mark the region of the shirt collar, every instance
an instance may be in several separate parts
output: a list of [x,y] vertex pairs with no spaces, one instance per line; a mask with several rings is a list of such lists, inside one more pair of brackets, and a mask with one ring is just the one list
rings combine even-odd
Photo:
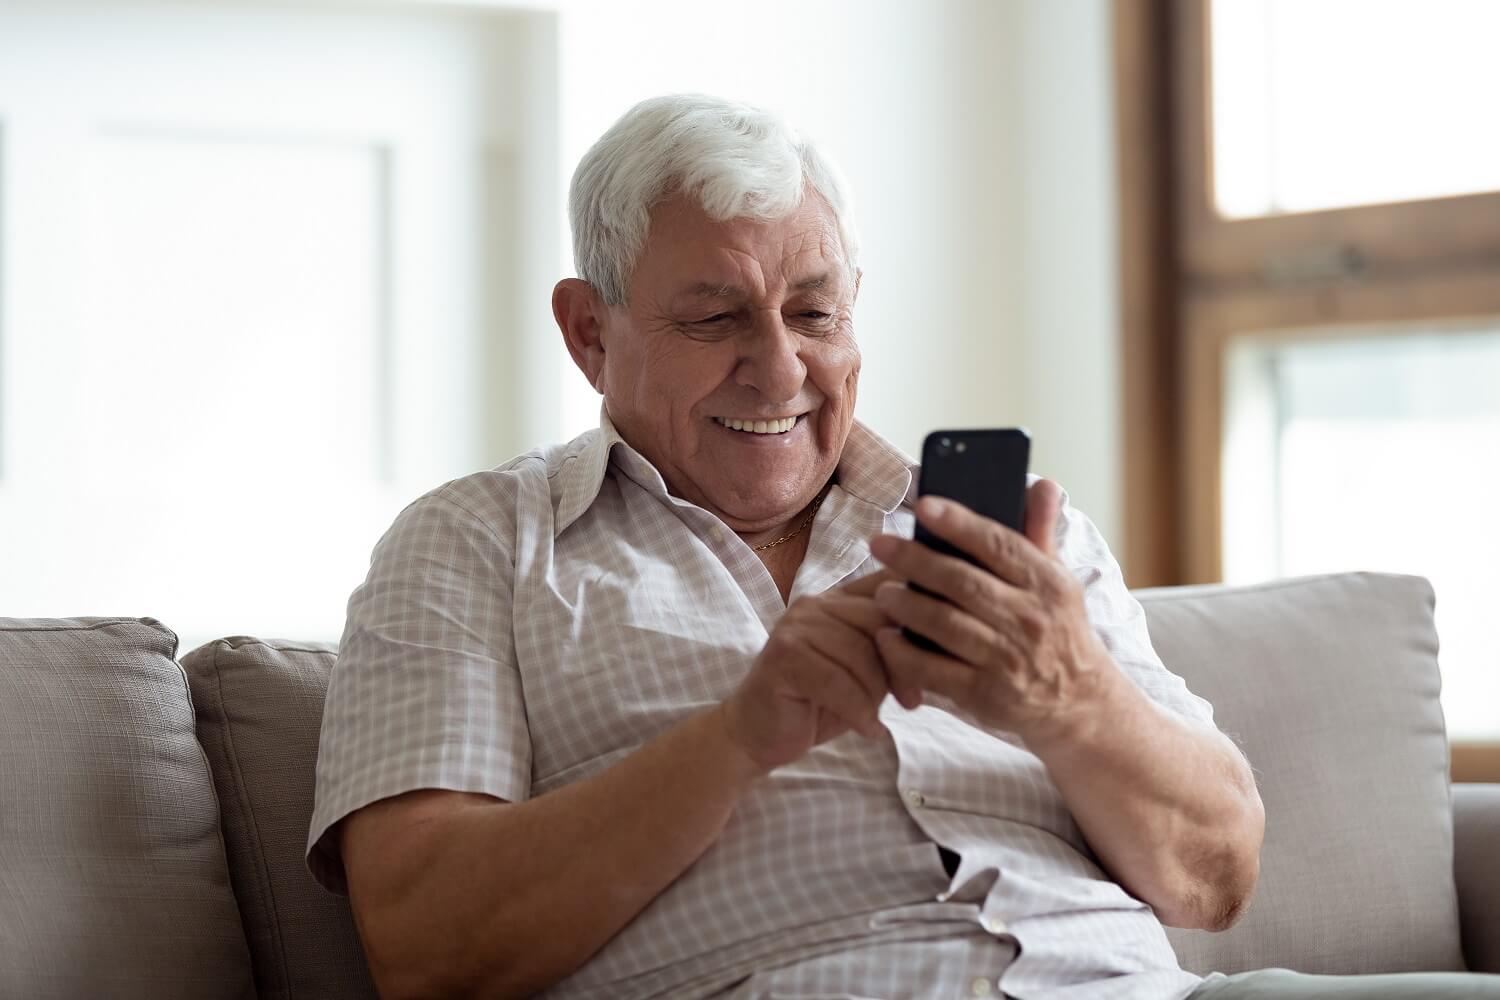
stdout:
[[904,502],[915,502],[917,464],[900,450],[861,422],[855,421],[851,429],[838,466],[838,484],[846,492],[877,507],[889,515]]
[[[554,536],[559,535],[587,511],[599,494],[612,457],[620,471],[650,493],[665,498],[670,495],[660,473],[621,436],[602,404],[599,426],[572,441],[561,456],[557,471],[553,474]],[[838,465],[838,483],[845,492],[890,514],[904,502],[914,502],[916,464],[905,454],[859,421],[854,422]]]
[[[633,471],[643,471],[660,483],[660,476],[649,463],[624,441],[601,403],[599,426],[570,441],[560,459],[557,471],[550,474],[554,512],[554,536],[559,535],[587,511],[599,494],[612,454],[617,447],[625,452],[626,465]],[[651,489],[647,478],[641,485]],[[661,494],[667,493],[662,482]]]

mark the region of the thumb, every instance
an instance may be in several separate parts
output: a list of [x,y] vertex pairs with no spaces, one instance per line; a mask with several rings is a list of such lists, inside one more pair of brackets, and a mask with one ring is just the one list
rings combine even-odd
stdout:
[[839,586],[838,590],[849,595],[868,598],[873,597],[876,590],[883,582],[899,580],[889,569],[881,569]]
[[1061,487],[1055,482],[1047,479],[1040,479],[1028,488],[1024,519],[1025,536],[1047,555],[1055,555],[1055,528],[1060,512],[1062,497]]

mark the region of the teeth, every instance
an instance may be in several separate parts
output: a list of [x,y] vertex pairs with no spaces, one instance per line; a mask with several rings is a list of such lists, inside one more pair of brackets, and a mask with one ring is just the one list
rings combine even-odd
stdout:
[[791,430],[795,424],[797,418],[793,417],[767,421],[763,420],[748,421],[730,418],[717,417],[713,418],[722,425],[733,430],[762,434],[780,434]]

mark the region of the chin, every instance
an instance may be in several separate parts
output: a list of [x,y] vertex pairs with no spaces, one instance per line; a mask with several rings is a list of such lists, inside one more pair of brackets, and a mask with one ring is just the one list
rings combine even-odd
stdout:
[[761,530],[775,525],[795,515],[809,501],[803,498],[798,483],[774,484],[759,483],[743,484],[743,489],[732,487],[726,490],[709,491],[706,498],[717,510],[721,518],[737,530]]

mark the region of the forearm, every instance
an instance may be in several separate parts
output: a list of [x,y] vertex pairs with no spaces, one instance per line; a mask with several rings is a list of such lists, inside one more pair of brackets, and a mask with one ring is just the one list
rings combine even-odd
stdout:
[[1029,747],[1042,759],[1090,846],[1113,877],[1135,895],[1151,905],[1168,925],[1219,930],[1232,924],[1253,893],[1264,826],[1264,812],[1247,763],[1228,738],[1207,727],[1193,725],[1150,701],[1116,666],[1107,665],[1110,680],[1096,707],[1050,733],[1026,736]]
[[422,835],[408,839],[403,855],[387,859],[400,868],[382,899],[369,901],[368,952],[383,990],[399,994],[528,995],[578,968],[688,867],[717,838],[758,769],[728,740],[718,708],[692,717],[598,775],[520,804],[479,805],[422,825]]

